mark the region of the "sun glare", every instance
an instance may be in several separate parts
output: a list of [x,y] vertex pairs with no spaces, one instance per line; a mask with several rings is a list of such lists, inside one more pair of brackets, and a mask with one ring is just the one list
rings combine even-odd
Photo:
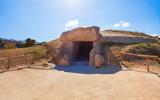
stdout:
[[77,7],[81,6],[84,1],[85,0],[64,0],[66,5],[70,7]]
[[80,3],[82,1],[80,0],[65,0],[67,4],[72,5],[76,5]]

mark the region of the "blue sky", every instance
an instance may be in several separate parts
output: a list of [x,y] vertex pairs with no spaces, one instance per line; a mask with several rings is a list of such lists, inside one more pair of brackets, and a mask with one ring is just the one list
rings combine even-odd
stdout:
[[24,40],[29,37],[36,39],[38,41],[49,41],[59,37],[62,32],[70,29],[75,27],[84,26],[100,26],[101,30],[108,29],[117,29],[135,31],[144,32],[148,34],[160,34],[160,0],[0,0],[0,37],[10,39]]

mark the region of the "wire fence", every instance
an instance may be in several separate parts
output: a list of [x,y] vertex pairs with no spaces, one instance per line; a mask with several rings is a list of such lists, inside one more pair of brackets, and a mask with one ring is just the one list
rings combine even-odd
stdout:
[[[113,54],[107,54],[108,58],[108,63],[115,63],[117,61],[121,63],[122,65],[131,70],[146,72],[148,72],[160,75],[160,64],[158,62],[158,56],[146,55],[135,54],[129,53],[117,53]],[[115,58],[117,59],[114,59]]]
[[29,67],[30,66],[34,63],[34,59],[33,55],[22,55],[20,56],[15,56],[3,58],[0,58],[0,72],[2,72],[10,70],[16,70]]
[[[160,75],[160,64],[158,62],[158,56],[144,55],[135,54],[127,53],[107,53],[106,56],[108,66],[109,64],[113,64],[120,63],[127,68],[133,70],[147,72],[154,73]],[[0,72],[4,72],[10,70],[16,70],[30,67],[34,62],[34,55],[22,55],[20,56],[15,56],[3,58],[0,58]]]

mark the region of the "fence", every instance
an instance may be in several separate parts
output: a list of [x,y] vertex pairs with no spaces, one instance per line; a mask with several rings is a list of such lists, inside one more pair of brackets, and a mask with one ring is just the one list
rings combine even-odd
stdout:
[[[143,55],[127,53],[108,53],[106,57],[108,64],[112,64],[119,63],[119,62],[129,69],[134,70],[140,71],[149,72],[157,74],[159,73],[160,75],[160,64],[158,64],[158,56]],[[4,71],[16,69],[16,70],[19,69],[25,68],[30,66],[34,63],[34,59],[33,55],[22,55],[20,56],[8,57],[4,58],[0,58],[0,72],[4,72]]]
[[7,71],[8,70],[19,69],[28,67],[32,64],[33,64],[34,61],[33,56],[34,55],[20,55],[22,56],[17,56],[2,58],[0,58],[0,72]]
[[[149,72],[157,74],[160,74],[160,64],[158,62],[158,56],[144,55],[137,54],[127,53],[116,53],[112,54],[107,54],[108,60],[108,64],[111,63],[115,63],[112,61],[115,61],[115,59],[113,59],[116,58],[116,60],[129,69],[138,71]],[[111,57],[113,57],[114,54],[114,57],[114,58]]]

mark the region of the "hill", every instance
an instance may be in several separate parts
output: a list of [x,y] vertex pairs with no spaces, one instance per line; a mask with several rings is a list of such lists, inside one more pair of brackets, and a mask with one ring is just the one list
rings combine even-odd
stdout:
[[109,41],[119,43],[143,43],[154,42],[152,43],[157,42],[157,38],[146,34],[141,32],[133,32],[129,31],[117,30],[107,30],[99,32],[103,35],[105,41]]
[[7,39],[1,38],[2,42],[0,45],[0,48],[4,47],[4,45],[8,43],[12,43],[18,48],[20,48],[24,43],[24,41],[20,41],[12,39]]
[[115,33],[119,34],[123,35],[121,34],[128,36],[135,36],[139,37],[152,38],[156,38],[150,35],[148,35],[142,32],[135,32],[122,30],[104,30],[106,31],[102,31],[102,33],[111,33],[109,32],[113,33],[117,34]]

